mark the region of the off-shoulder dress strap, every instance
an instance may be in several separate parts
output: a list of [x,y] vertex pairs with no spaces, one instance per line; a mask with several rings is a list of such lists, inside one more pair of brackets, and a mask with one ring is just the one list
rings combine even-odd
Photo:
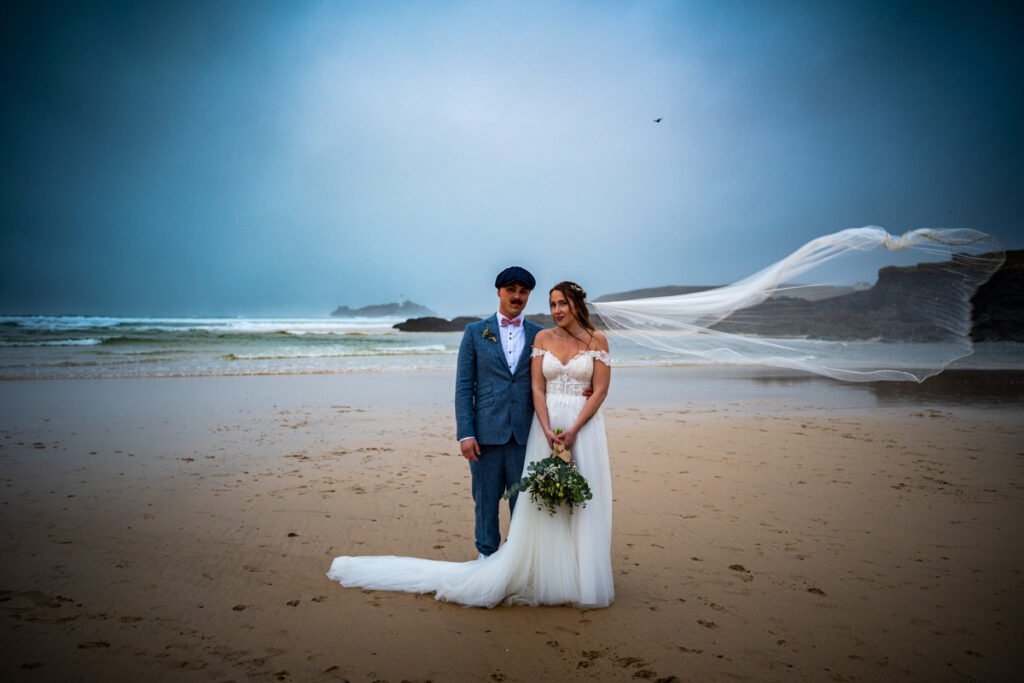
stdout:
[[531,351],[531,358],[534,358],[542,356],[547,352],[546,349],[541,348],[534,346]]
[[592,356],[593,358],[602,362],[607,366],[611,367],[611,360],[609,352],[604,350],[597,349],[595,350],[590,350],[585,353]]

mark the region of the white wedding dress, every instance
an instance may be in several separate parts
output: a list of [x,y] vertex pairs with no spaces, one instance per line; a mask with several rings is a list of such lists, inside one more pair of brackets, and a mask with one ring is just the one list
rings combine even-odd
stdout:
[[[337,557],[326,575],[346,587],[436,594],[437,599],[471,606],[492,607],[499,604],[555,605],[566,604],[589,608],[609,606],[614,598],[610,548],[612,515],[610,471],[603,413],[599,410],[579,432],[571,450],[576,466],[587,479],[594,498],[571,514],[562,506],[553,517],[531,500],[528,492],[519,495],[506,542],[490,557],[462,563],[393,556]],[[563,365],[551,352],[534,349],[532,356],[543,356],[542,366],[546,382],[546,401],[551,429],[572,427],[586,401],[582,391],[591,384],[594,361],[611,363],[606,351],[584,351]],[[535,415],[526,447],[525,467],[550,455],[550,448]]]

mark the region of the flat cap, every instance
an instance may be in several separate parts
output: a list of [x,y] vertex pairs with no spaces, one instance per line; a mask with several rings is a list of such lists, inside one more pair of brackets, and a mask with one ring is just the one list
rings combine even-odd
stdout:
[[535,287],[536,283],[534,276],[524,268],[517,266],[512,266],[501,271],[496,278],[495,283],[496,288],[501,288],[516,282],[522,283],[526,288],[532,291]]

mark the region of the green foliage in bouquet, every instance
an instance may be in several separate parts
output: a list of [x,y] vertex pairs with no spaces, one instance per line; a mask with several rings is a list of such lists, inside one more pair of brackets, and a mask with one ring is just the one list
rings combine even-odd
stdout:
[[594,498],[586,479],[579,471],[573,462],[568,462],[553,455],[530,464],[527,469],[528,474],[518,482],[510,486],[503,498],[507,498],[523,491],[529,492],[532,500],[538,505],[538,509],[547,509],[550,515],[554,515],[558,508],[565,503],[571,514],[576,506],[585,507],[586,501]]

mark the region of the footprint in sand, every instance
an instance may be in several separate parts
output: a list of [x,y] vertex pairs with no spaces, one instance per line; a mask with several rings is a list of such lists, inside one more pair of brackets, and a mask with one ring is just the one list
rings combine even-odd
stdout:
[[614,660],[614,664],[620,668],[637,667],[645,666],[647,663],[640,658],[636,657],[627,656],[625,657],[621,657]]
[[744,581],[752,581],[753,577],[750,571],[740,564],[734,564],[729,566],[729,569],[740,573],[741,577],[740,578]]

